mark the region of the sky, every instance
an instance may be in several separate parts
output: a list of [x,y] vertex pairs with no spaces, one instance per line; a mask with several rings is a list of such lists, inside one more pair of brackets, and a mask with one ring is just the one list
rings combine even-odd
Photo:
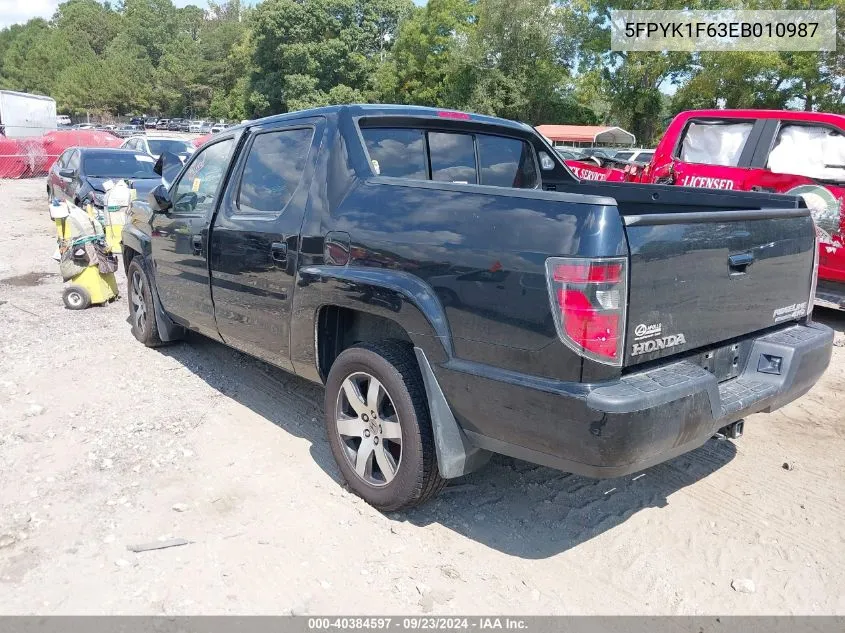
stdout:
[[[48,19],[52,17],[60,0],[0,0],[0,29],[15,23],[23,23],[34,17],[42,17]],[[174,0],[175,6],[184,6],[188,4],[193,4],[203,7],[207,6],[206,0]],[[413,0],[418,5],[424,5],[427,0]]]

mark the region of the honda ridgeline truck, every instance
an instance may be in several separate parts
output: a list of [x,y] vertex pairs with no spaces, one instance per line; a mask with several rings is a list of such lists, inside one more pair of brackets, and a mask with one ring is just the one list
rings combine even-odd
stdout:
[[833,332],[810,319],[815,285],[815,232],[809,211],[799,198],[769,194],[579,181],[531,126],[495,118],[426,108],[372,105],[332,107],[273,116],[222,131],[199,148],[183,167],[177,156],[162,155],[157,166],[167,182],[133,204],[123,237],[132,333],[148,347],[177,340],[189,329],[325,386],[326,434],[341,473],[355,492],[381,510],[404,509],[434,496],[447,480],[475,470],[494,452],[597,478],[630,474],[698,447],[716,434],[738,437],[744,416],[780,407],[810,390],[830,362]]

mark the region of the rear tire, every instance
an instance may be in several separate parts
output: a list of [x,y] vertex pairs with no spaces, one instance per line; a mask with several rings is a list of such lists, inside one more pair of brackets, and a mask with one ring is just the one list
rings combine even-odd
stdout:
[[155,314],[155,307],[149,278],[138,257],[132,259],[127,270],[127,292],[132,333],[138,341],[149,347],[156,347],[164,345],[159,335]]
[[332,365],[326,385],[325,406],[327,434],[331,449],[342,475],[352,491],[379,510],[396,511],[422,504],[436,495],[446,484],[438,469],[433,435],[425,389],[415,356],[408,345],[397,341],[359,344],[342,352]]

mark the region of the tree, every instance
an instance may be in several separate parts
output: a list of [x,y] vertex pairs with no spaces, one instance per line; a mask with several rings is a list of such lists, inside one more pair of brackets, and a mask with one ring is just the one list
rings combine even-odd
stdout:
[[435,106],[445,104],[450,89],[448,79],[453,62],[454,51],[458,44],[465,41],[475,22],[474,9],[470,0],[430,0],[425,7],[417,9],[401,26],[391,55],[379,68],[376,80],[378,97],[387,102]]
[[326,102],[331,92],[336,97],[360,99],[372,89],[375,69],[395,39],[395,29],[401,18],[412,11],[411,0],[267,0],[257,6],[253,17],[252,36],[254,44],[249,102],[250,113],[260,115]]
[[458,38],[447,78],[446,103],[451,106],[524,121],[536,124],[550,122],[588,123],[595,120],[594,114],[575,101],[571,68],[575,65],[578,36],[575,30],[575,15],[568,6],[551,3],[546,0],[522,0],[516,3],[506,0],[480,0],[475,6],[477,17],[465,37]]
[[72,33],[81,40],[86,42],[96,55],[103,55],[107,47],[117,34],[120,27],[120,15],[109,7],[94,0],[69,0],[59,5],[52,19],[52,23],[57,30]]

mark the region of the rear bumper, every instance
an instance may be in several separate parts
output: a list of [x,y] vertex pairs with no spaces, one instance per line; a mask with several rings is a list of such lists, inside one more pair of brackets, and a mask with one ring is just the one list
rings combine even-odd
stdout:
[[[641,470],[701,446],[720,428],[753,413],[773,411],[806,393],[824,372],[830,361],[834,332],[825,325],[813,323],[786,327],[754,339],[746,367],[737,378],[719,383],[714,375],[690,361],[679,361],[633,374],[606,384],[576,385],[546,381],[508,380],[501,374],[493,378],[463,373],[464,389],[446,395],[469,440],[477,447],[591,477],[617,477]],[[780,358],[780,374],[764,373],[757,370],[763,356]],[[445,381],[455,385],[455,375]],[[449,370],[449,362],[440,369]]]

